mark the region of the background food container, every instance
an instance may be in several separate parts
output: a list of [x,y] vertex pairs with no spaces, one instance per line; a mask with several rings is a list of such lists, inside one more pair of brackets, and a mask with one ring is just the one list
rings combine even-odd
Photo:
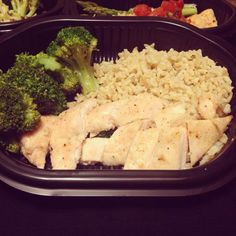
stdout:
[[[133,171],[101,169],[96,167],[88,170],[84,169],[72,170],[41,170],[33,167],[24,161],[21,157],[11,156],[0,151],[0,179],[10,185],[23,191],[42,195],[79,196],[182,196],[199,194],[216,189],[232,180],[236,177],[236,159],[234,153],[236,149],[235,140],[236,129],[235,128],[236,122],[235,117],[228,129],[228,134],[229,140],[216,159],[204,165],[190,169],[174,171],[135,170]],[[59,29],[69,26],[85,26],[94,36],[98,38],[98,51],[94,52],[93,61],[97,62],[116,58],[118,52],[126,48],[130,50],[137,46],[141,49],[145,43],[156,43],[157,49],[166,50],[173,48],[179,51],[194,49],[202,49],[203,54],[208,56],[220,65],[227,67],[234,86],[236,82],[236,56],[232,53],[234,50],[227,42],[216,38],[192,27],[177,24],[174,22],[164,20],[159,18],[155,22],[146,20],[135,20],[131,18],[128,20],[116,20],[108,19],[104,20],[94,19],[87,19],[68,17],[51,17],[35,21],[21,26],[9,33],[3,35],[0,39],[0,64],[1,69],[6,70],[12,65],[15,59],[15,54],[27,51],[31,53],[36,53],[46,48],[49,43],[56,35]],[[236,100],[235,94],[232,101],[232,107],[233,113],[235,116]]]
[[[215,34],[219,36],[227,39],[232,37],[235,32],[234,26],[236,22],[236,8],[226,0],[206,0],[202,1],[196,0],[184,0],[184,3],[193,3],[197,4],[198,11],[200,12],[208,8],[212,8],[216,16],[219,26],[202,30]],[[126,1],[118,0],[114,1],[106,0],[94,0],[94,2],[100,5],[108,8],[112,8],[120,10],[127,10],[133,7],[138,4],[143,3],[148,5],[152,7],[157,7],[161,5],[162,0],[132,0]],[[75,0],[70,0],[70,14],[82,16],[84,13],[82,8],[77,4]]]
[[[37,15],[33,17],[23,20],[16,21],[12,22],[0,22],[0,35],[3,33],[10,31],[16,27],[24,23],[26,23],[32,20],[38,19],[44,17],[53,15],[61,13],[63,13],[64,8],[65,4],[64,5],[64,0],[49,0],[51,1],[45,0],[41,0],[40,6],[39,7],[37,11]],[[10,0],[5,0],[2,2],[7,3],[10,5]]]

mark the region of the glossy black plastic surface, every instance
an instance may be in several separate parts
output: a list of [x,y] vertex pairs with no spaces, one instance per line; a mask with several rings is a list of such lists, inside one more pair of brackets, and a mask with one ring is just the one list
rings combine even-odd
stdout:
[[[230,37],[236,31],[233,26],[236,24],[236,10],[231,4],[224,0],[206,0],[202,1],[196,0],[184,0],[185,3],[193,3],[197,4],[198,12],[200,12],[206,9],[211,8],[213,9],[216,16],[218,22],[218,26],[213,28],[203,29],[203,30],[220,36],[226,38]],[[148,5],[152,7],[157,7],[161,5],[162,0],[131,0],[127,1],[119,0],[114,1],[108,0],[91,0],[94,2],[102,6],[122,10],[127,10],[133,7],[138,4],[143,3]],[[77,4],[75,0],[69,0],[70,4],[70,13],[74,15],[78,15],[80,16],[84,14],[82,8]],[[149,18],[148,16],[143,18]],[[113,17],[108,17],[109,18],[115,18]]]
[[[236,121],[234,118],[229,128],[228,133],[229,140],[216,159],[205,165],[187,170],[175,171],[143,171],[139,170],[135,171],[93,169],[87,170],[82,169],[63,171],[41,170],[31,166],[17,158],[11,157],[1,152],[0,155],[0,179],[10,185],[23,191],[44,195],[75,196],[182,196],[199,194],[213,190],[227,183],[236,177],[236,159],[234,155],[236,148],[235,143],[236,131],[235,127]],[[21,26],[9,33],[3,35],[0,39],[0,68],[7,70],[12,64],[15,58],[15,54],[26,51],[32,53],[36,53],[46,48],[48,44],[62,27],[82,25],[98,38],[98,51],[94,52],[93,61],[97,62],[116,58],[118,52],[126,48],[132,50],[136,45],[141,49],[144,43],[156,43],[157,49],[166,50],[173,48],[179,51],[183,50],[198,49],[202,49],[203,54],[215,60],[219,65],[227,67],[234,86],[236,79],[236,59],[233,48],[223,40],[204,33],[200,30],[159,19],[155,21],[127,19],[119,20],[101,19],[89,19],[66,17],[62,17],[52,18],[50,17]],[[233,114],[235,115],[236,101],[234,96],[232,102]]]

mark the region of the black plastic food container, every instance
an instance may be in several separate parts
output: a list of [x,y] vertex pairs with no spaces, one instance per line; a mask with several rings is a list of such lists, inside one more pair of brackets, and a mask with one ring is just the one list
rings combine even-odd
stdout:
[[[216,16],[219,26],[202,30],[215,34],[219,36],[227,39],[231,37],[235,32],[236,34],[236,29],[233,28],[236,23],[236,10],[234,6],[225,0],[206,0],[202,1],[196,0],[184,0],[184,3],[193,3],[197,4],[198,12],[200,12],[206,9],[211,8],[213,9]],[[144,3],[152,7],[157,7],[161,5],[162,0],[131,0],[127,1],[119,0],[114,1],[108,0],[91,0],[100,5],[108,8],[112,8],[120,10],[127,10],[133,7],[138,4]],[[82,9],[76,2],[75,0],[70,0],[70,14],[82,16],[85,13]],[[116,17],[112,17],[108,16],[108,18],[118,18]],[[148,17],[142,17],[145,18],[150,18]]]
[[[234,154],[236,148],[235,141],[235,131],[236,120],[234,119],[230,125],[228,131],[229,140],[216,159],[204,165],[190,169],[174,171],[134,170],[135,171],[121,170],[102,169],[94,167],[94,169],[61,170],[42,170],[35,168],[18,158],[12,157],[0,151],[0,179],[10,185],[20,190],[36,194],[55,196],[183,196],[201,194],[218,188],[224,185],[236,177],[236,158]],[[32,53],[36,53],[46,48],[49,43],[55,36],[59,29],[69,26],[76,26],[81,25],[85,27],[98,38],[98,51],[94,52],[93,61],[98,62],[116,58],[118,52],[126,48],[132,50],[136,45],[141,49],[145,43],[156,43],[157,49],[166,50],[173,48],[179,51],[194,49],[202,49],[203,54],[208,56],[222,66],[226,66],[235,87],[236,77],[236,58],[233,53],[233,48],[226,42],[204,33],[192,27],[188,27],[158,19],[155,22],[146,20],[117,20],[80,19],[69,17],[65,18],[61,17],[54,18],[50,17],[27,24],[21,26],[9,33],[3,35],[0,39],[0,68],[5,70],[11,66],[15,58],[15,54],[26,51]],[[231,103],[234,116],[236,106],[235,99],[235,95]]]
[[[64,5],[64,0],[49,0],[51,1],[45,0],[41,0],[40,6],[38,7],[37,14],[36,16],[28,18],[28,19],[16,21],[8,22],[0,22],[0,35],[6,32],[8,32],[20,25],[24,23],[26,23],[32,20],[38,19],[44,17],[51,16],[56,14],[63,13],[64,8],[65,4]],[[10,7],[10,0],[4,0],[3,2],[8,4]]]

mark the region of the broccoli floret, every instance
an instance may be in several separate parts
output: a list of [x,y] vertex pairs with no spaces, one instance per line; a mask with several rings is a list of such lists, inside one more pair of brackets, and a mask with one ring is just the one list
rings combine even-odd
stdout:
[[19,151],[20,146],[17,138],[21,133],[32,130],[36,127],[40,120],[40,114],[37,110],[37,106],[33,103],[33,99],[11,83],[6,80],[6,75],[0,72],[0,147],[5,150],[16,153]]
[[40,4],[40,0],[18,0],[4,1],[0,0],[0,22],[7,22],[16,21],[29,18],[36,15],[36,12]]
[[35,62],[35,66],[43,66],[43,67],[46,71],[48,73],[60,84],[61,88],[67,97],[70,97],[74,95],[80,88],[80,82],[78,73],[74,70],[73,70],[59,62],[58,61],[56,57],[48,55],[48,54],[41,52],[34,57]]
[[29,131],[33,129],[37,124],[39,122],[40,116],[39,112],[37,110],[37,106],[33,102],[32,98],[18,88],[12,84],[2,79],[3,76],[1,76],[0,83],[0,132],[8,132],[13,131],[20,132]]
[[9,13],[9,6],[7,5],[3,2],[1,1],[3,0],[0,0],[0,22],[7,22],[12,20],[11,17],[11,15]]
[[35,15],[38,7],[40,3],[40,0],[11,0],[12,10],[13,14],[14,14],[20,17],[24,18],[31,17]]
[[[91,56],[93,51],[97,45],[97,39],[87,30],[83,27],[68,27],[60,30],[57,35],[55,40],[51,42],[49,46],[46,51],[48,55],[52,56],[57,58],[58,62],[62,64],[67,68],[73,71],[72,75],[79,78],[78,80],[82,89],[82,94],[87,94],[91,92],[97,90],[98,84],[94,76],[93,68],[91,65]],[[64,72],[66,75],[72,73],[67,69],[65,69]]]
[[45,69],[46,70],[53,71],[57,71],[61,69],[62,67],[62,65],[56,60],[58,59],[52,56],[49,56],[49,55],[43,52],[39,52],[41,53],[36,54],[34,58],[34,60],[35,66],[42,65]]
[[40,113],[44,115],[51,114],[58,114],[67,108],[67,102],[64,94],[60,88],[59,84],[47,74],[43,68],[39,67],[35,67],[33,61],[32,56],[27,53],[22,53],[16,56],[16,61],[13,67],[10,68],[7,72],[7,78],[12,84],[21,89],[24,93],[29,95],[33,100],[34,103],[37,104],[37,108]]

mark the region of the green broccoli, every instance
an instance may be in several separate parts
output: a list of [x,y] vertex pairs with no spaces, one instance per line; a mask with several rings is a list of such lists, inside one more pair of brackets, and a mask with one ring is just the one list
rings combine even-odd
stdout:
[[72,70],[68,67],[59,62],[58,61],[56,57],[52,56],[49,55],[43,52],[39,52],[33,59],[36,67],[37,66],[43,66],[43,67],[47,73],[51,75],[60,85],[62,90],[68,98],[69,97],[74,96],[78,91],[80,88],[80,82],[78,74],[76,71]]
[[6,81],[1,78],[0,81],[0,132],[5,132],[14,131],[18,132],[29,131],[33,129],[37,124],[40,118],[40,114],[37,110],[37,106],[33,103],[33,99],[26,93],[7,81]]
[[91,65],[91,56],[93,51],[97,45],[97,39],[87,30],[83,27],[68,27],[60,30],[57,35],[56,39],[50,43],[46,51],[48,55],[52,56],[57,58],[57,61],[63,65],[63,70],[64,76],[71,76],[71,80],[65,82],[65,86],[71,86],[70,83],[77,84],[79,83],[82,89],[82,93],[86,95],[91,92],[97,90],[98,84],[94,76],[93,68]]
[[67,102],[64,94],[60,88],[59,84],[49,75],[45,71],[42,67],[35,67],[32,58],[32,56],[27,53],[22,53],[16,56],[16,61],[13,67],[10,68],[6,73],[7,79],[14,85],[19,88],[25,93],[29,95],[33,100],[34,103],[37,104],[37,108],[40,113],[44,115],[51,114],[58,114],[67,108]]
[[33,103],[33,99],[14,85],[10,83],[6,79],[5,74],[0,73],[0,147],[5,150],[15,153],[19,151],[19,144],[17,138],[21,133],[32,130],[36,127],[39,122],[40,118],[40,114],[37,110],[37,106]]
[[12,10],[13,14],[23,18],[31,17],[35,15],[38,7],[40,3],[40,0],[11,0]]
[[40,4],[40,0],[14,0],[4,1],[0,0],[0,22],[7,22],[16,21],[29,18],[30,17],[34,16],[37,14],[36,12]]

